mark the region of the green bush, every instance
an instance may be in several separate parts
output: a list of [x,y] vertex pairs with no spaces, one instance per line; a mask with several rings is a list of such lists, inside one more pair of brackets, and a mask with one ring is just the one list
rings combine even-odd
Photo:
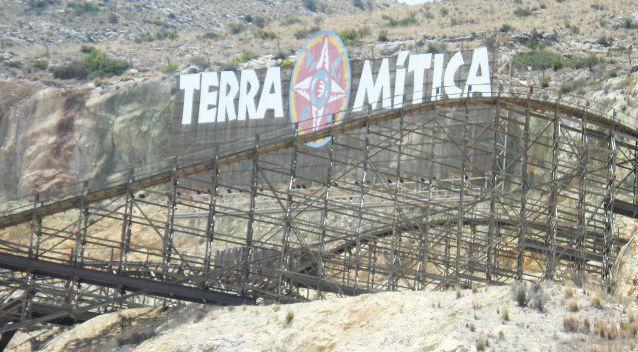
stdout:
[[365,29],[348,29],[338,32],[339,36],[346,45],[350,45],[352,44],[359,43],[363,37],[365,37],[368,33],[369,32]]
[[386,31],[381,31],[378,35],[378,37],[377,41],[380,42],[387,42],[389,41],[388,32]]
[[48,68],[49,64],[49,62],[45,60],[36,60],[32,62],[32,67],[35,69],[41,70],[45,70]]
[[366,8],[364,3],[363,0],[352,0],[352,2],[353,6],[361,10],[365,10]]
[[534,70],[539,70],[550,69],[558,70],[564,67],[564,60],[561,55],[547,50],[542,49],[540,50],[534,50],[524,53],[516,54],[513,59],[516,66],[520,69],[530,67]]
[[597,44],[604,46],[602,47],[611,47],[613,44],[613,38],[604,36],[599,38],[598,37]]
[[245,26],[241,24],[237,23],[236,23],[229,25],[230,32],[233,34],[238,34],[244,31],[245,30]]
[[301,29],[297,30],[294,34],[294,37],[297,39],[303,39],[308,37],[314,33],[320,30],[320,28],[318,27],[310,27],[312,28],[305,29]]
[[513,13],[518,17],[528,17],[534,14],[533,13],[529,8],[524,8],[520,7],[516,9],[515,9]]
[[296,31],[295,30],[294,37],[297,39],[302,39],[306,38],[310,35],[309,30],[305,29],[300,29]]
[[249,61],[255,58],[255,57],[252,53],[246,52],[242,54],[233,58],[233,63],[238,64],[244,63]]
[[628,18],[626,18],[621,25],[621,28],[628,29],[638,29],[638,23],[634,22],[632,19]]
[[299,24],[303,23],[303,21],[297,17],[287,17],[282,21],[282,25],[287,26],[295,24]]
[[508,24],[504,24],[500,27],[499,31],[503,33],[507,33],[513,31],[515,28],[512,26]]
[[14,60],[9,60],[11,61],[6,61],[5,64],[7,67],[16,68],[18,69],[22,67],[23,65],[24,64],[20,61]]
[[171,40],[175,40],[179,38],[179,33],[175,30],[168,31],[163,29],[154,34],[154,35],[147,32],[142,34],[135,39],[135,43],[150,42],[157,40],[164,40],[166,39]]
[[100,9],[98,5],[92,2],[84,1],[80,1],[76,2],[72,2],[68,3],[67,7],[73,10],[76,15],[92,14],[96,14]]
[[317,10],[317,5],[315,1],[316,0],[303,0],[303,3],[306,8],[310,11],[312,12],[316,12]]
[[210,31],[212,32],[207,32],[201,36],[203,37],[202,38],[207,39],[214,40],[212,39],[217,39],[219,38],[219,34],[216,32],[214,32]]
[[442,43],[428,43],[427,50],[428,53],[444,53],[447,49],[447,48],[446,44]]
[[189,61],[189,64],[196,66],[200,69],[205,69],[209,67],[210,66],[209,59],[205,56],[201,55],[198,55],[191,57]]
[[415,25],[419,23],[415,15],[411,14],[408,16],[400,19],[396,19],[389,16],[383,16],[383,17],[387,22],[386,26],[395,28],[398,27],[405,27]]
[[82,79],[99,77],[104,78],[120,75],[126,71],[129,67],[128,63],[123,60],[112,58],[102,51],[96,49],[86,54],[81,60],[77,60],[65,65],[62,65],[54,69],[53,74],[55,78],[64,79]]
[[560,87],[560,93],[565,94],[573,92],[582,88],[586,85],[587,81],[584,79],[576,79],[578,80],[573,80],[562,83]]
[[254,18],[253,23],[256,27],[260,28],[264,28],[266,25],[266,19],[263,17],[258,16]]
[[166,74],[171,74],[177,71],[178,67],[178,65],[174,63],[169,63],[164,67],[163,72]]
[[277,34],[272,31],[264,30],[259,30],[258,33],[258,37],[264,40],[274,40],[278,38]]
[[571,57],[566,59],[566,66],[577,69],[592,68],[598,65],[605,64],[607,59],[596,56],[596,55],[591,54],[587,56],[579,56]]
[[86,79],[89,75],[89,70],[83,62],[79,61],[73,61],[71,63],[54,68],[53,75],[54,77],[60,79]]
[[564,56],[558,53],[543,49],[535,49],[525,53],[516,54],[513,61],[518,69],[530,67],[535,70],[551,69],[558,70],[566,67],[576,69],[590,69],[596,66],[605,64],[607,63],[606,59],[592,54],[585,56]]
[[42,10],[43,10],[50,5],[55,3],[58,1],[56,0],[29,0],[28,2],[28,6],[30,10],[34,10],[38,14],[40,14]]

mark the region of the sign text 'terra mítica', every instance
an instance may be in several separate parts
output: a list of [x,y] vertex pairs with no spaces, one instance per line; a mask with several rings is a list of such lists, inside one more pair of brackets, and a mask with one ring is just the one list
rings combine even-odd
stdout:
[[[365,109],[400,109],[406,104],[419,104],[425,101],[447,98],[461,98],[470,95],[488,96],[492,92],[488,49],[484,46],[473,50],[448,54],[438,53],[412,53],[408,51],[399,51],[396,56],[376,60],[350,61],[345,46],[335,32],[321,31],[313,36],[300,51],[289,79],[282,80],[282,67],[271,67],[263,71],[248,69],[238,71],[208,72],[180,75],[179,87],[183,92],[183,105],[181,121],[183,125],[195,123],[218,123],[235,120],[252,120],[268,118],[288,118],[302,133],[318,129],[327,122],[341,123],[349,112],[359,112]],[[351,100],[351,90],[355,95]]]

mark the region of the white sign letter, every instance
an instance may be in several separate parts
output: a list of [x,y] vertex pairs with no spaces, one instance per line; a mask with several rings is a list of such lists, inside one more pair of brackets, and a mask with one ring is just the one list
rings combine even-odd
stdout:
[[442,99],[442,95],[441,88],[443,72],[443,66],[444,54],[435,54],[434,57],[433,78],[432,87],[432,91],[431,100],[433,101]]
[[239,89],[239,85],[235,73],[232,71],[223,71],[221,74],[220,81],[219,100],[218,107],[217,122],[224,122],[226,114],[229,120],[233,120],[237,119],[235,107],[235,100]]
[[284,118],[283,107],[283,101],[281,83],[281,74],[280,67],[270,67],[267,71],[258,107],[257,118],[264,118],[267,111],[271,109],[274,111],[274,118]]
[[373,79],[371,65],[369,60],[365,61],[359,84],[359,85],[353,108],[353,111],[362,111],[366,95],[368,98],[368,102],[371,106],[372,109],[376,109],[381,95],[383,96],[382,105],[384,109],[388,109],[392,107],[391,99],[389,68],[389,63],[386,57],[382,62],[376,81]]
[[180,89],[185,91],[184,92],[183,113],[182,118],[182,124],[185,125],[191,124],[192,118],[192,110],[193,106],[194,90],[199,89],[200,87],[200,74],[189,74],[187,75],[180,75]]
[[[491,95],[491,82],[488,50],[485,46],[474,50],[471,64],[465,88],[464,96],[468,96],[470,93],[470,88],[472,94],[479,93],[483,96],[487,96]],[[480,68],[481,75],[477,76]]]
[[397,58],[396,67],[395,79],[394,94],[394,99],[393,108],[396,109],[400,108],[403,106],[405,86],[406,67],[405,63],[409,55],[409,51],[400,51]]
[[254,119],[257,118],[257,112],[255,100],[260,87],[260,84],[256,72],[251,69],[241,71],[238,108],[238,120]]
[[218,87],[218,72],[206,72],[201,74],[200,102],[198,123],[210,123],[215,121],[217,111],[216,104],[217,106],[218,92],[216,91],[211,91],[211,88]]
[[410,59],[408,69],[408,71],[413,72],[413,83],[414,83],[412,99],[412,104],[421,104],[423,100],[424,90],[424,86],[425,72],[430,69],[432,58],[432,54],[414,54],[410,55]]
[[464,91],[455,84],[455,78],[456,74],[459,69],[464,63],[461,51],[455,53],[448,63],[445,72],[444,80],[445,90],[446,95],[450,98],[460,98]]

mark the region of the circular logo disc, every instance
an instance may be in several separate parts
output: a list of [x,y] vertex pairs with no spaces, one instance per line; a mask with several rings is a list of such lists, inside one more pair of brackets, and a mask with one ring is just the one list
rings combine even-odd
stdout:
[[[346,115],[350,96],[351,80],[350,64],[346,48],[337,34],[331,31],[319,31],[311,38],[300,52],[292,74],[289,95],[289,109],[291,121],[298,130],[298,134],[304,134],[319,130],[342,122]],[[308,146],[317,148],[325,145],[330,141],[329,137],[308,143]]]

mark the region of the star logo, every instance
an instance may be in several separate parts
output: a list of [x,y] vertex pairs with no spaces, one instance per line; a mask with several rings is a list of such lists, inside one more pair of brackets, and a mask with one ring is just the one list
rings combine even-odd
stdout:
[[[296,124],[299,135],[319,130],[330,126],[333,122],[337,124],[342,122],[345,116],[349,101],[351,78],[350,66],[346,48],[336,33],[329,31],[320,31],[306,44],[300,53],[292,74],[290,89],[290,111],[291,121]],[[330,141],[329,137],[307,144],[312,147],[320,147],[325,145]]]

